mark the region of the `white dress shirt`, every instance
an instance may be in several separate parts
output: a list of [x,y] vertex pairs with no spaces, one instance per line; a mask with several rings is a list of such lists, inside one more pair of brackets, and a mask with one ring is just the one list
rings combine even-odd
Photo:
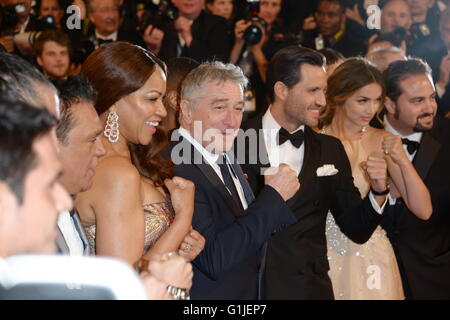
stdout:
[[[262,119],[262,126],[264,134],[265,143],[270,163],[272,167],[276,167],[283,163],[288,164],[291,169],[295,171],[298,177],[304,162],[305,142],[298,149],[289,141],[287,141],[281,145],[278,145],[277,136],[278,138],[278,133],[281,127],[272,116],[271,111],[271,107],[268,108]],[[373,208],[381,215],[387,202],[387,197],[381,208],[375,199],[373,194],[369,191],[369,198]],[[289,133],[293,134],[299,130],[304,130],[304,124],[292,132]]]
[[[223,182],[224,182],[219,165],[217,163],[219,156],[218,154],[214,154],[205,149],[197,140],[195,140],[187,130],[181,127],[178,130],[179,134],[191,143],[202,155],[208,164],[213,168],[215,172],[221,180]],[[230,172],[235,186],[242,204],[245,211],[248,206],[244,193],[242,186],[238,178],[236,177]],[[232,163],[231,162],[227,155],[226,155],[228,163]]]
[[[386,116],[384,116],[385,131],[390,132],[390,133],[401,137],[401,138],[405,138],[411,141],[414,141],[420,143],[422,139],[423,133],[424,132],[416,132],[412,134],[406,136],[401,134],[396,130],[395,130],[389,122]],[[408,150],[406,145],[403,145],[405,151],[410,161],[412,162],[417,152],[416,150],[413,154],[409,154]]]
[[[304,143],[297,149],[289,140],[281,145],[278,145],[278,133],[281,127],[272,116],[271,111],[271,107],[268,108],[262,119],[262,125],[264,136],[265,144],[271,166],[276,167],[283,163],[287,164],[293,170],[299,175],[303,164],[305,147],[304,149]],[[304,124],[292,132],[289,132],[292,134],[300,130],[304,131]]]
[[62,211],[59,216],[57,224],[64,238],[69,249],[69,254],[72,255],[82,256],[84,252],[84,246],[82,241],[79,235],[74,223],[69,211]]

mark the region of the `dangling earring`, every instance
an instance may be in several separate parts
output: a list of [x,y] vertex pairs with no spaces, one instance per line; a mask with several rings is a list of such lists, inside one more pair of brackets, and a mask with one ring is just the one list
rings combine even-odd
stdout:
[[109,112],[104,132],[104,134],[108,139],[111,143],[116,143],[119,139],[119,122],[118,124],[119,117],[115,111],[110,111],[112,112]]

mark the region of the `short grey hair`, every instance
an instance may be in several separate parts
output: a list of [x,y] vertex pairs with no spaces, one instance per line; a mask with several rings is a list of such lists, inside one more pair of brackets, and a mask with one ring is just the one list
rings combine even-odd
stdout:
[[200,89],[206,84],[210,82],[215,82],[222,84],[228,81],[234,82],[241,87],[244,92],[248,84],[248,80],[241,69],[233,64],[227,64],[217,61],[213,62],[205,62],[191,71],[185,78],[182,83],[180,96],[182,100],[193,102],[197,96]]
[[387,55],[390,54],[399,54],[404,55],[406,59],[407,57],[405,53],[402,49],[394,46],[390,46],[388,47],[384,47],[378,48],[369,52],[366,56],[366,59],[373,63],[377,68],[379,70],[382,72],[386,69],[387,69],[388,65]]

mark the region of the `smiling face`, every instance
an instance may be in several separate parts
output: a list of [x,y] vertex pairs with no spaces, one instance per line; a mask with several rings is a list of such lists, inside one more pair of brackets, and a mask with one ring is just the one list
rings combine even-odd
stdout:
[[148,145],[160,122],[167,114],[166,110],[163,104],[162,100],[166,90],[166,76],[159,66],[155,66],[155,70],[142,87],[136,91],[122,98],[111,107],[111,111],[116,111],[119,117],[119,124],[120,138],[135,144]]
[[327,84],[327,77],[324,68],[307,64],[300,65],[301,81],[291,88],[287,90],[285,97],[276,97],[276,100],[279,99],[283,101],[283,116],[284,128],[290,128],[293,130],[302,125],[306,125],[312,127],[317,127],[319,116],[326,104],[325,91]]
[[377,83],[371,83],[355,91],[344,103],[341,107],[344,114],[345,121],[352,126],[358,128],[368,126],[370,122],[382,104],[382,87]]
[[406,135],[415,132],[427,131],[432,129],[437,109],[436,96],[434,85],[430,76],[423,74],[421,75],[414,75],[407,78],[400,82],[400,87],[402,92],[395,103],[389,100],[387,102],[386,107],[388,111],[389,122],[401,133]]
[[[192,136],[201,143],[208,150],[217,154],[221,154],[230,150],[241,124],[242,120],[244,104],[243,90],[239,85],[231,81],[220,83],[214,81],[206,84],[198,92],[196,97],[191,101],[182,100],[183,118]],[[200,137],[198,127],[201,123],[201,135]]]
[[68,190],[70,194],[75,195],[80,192],[87,190],[91,187],[95,171],[99,158],[105,154],[105,150],[100,138],[103,131],[103,127],[92,103],[83,100],[71,106],[71,114],[73,118],[73,126],[67,136],[66,143],[59,143],[59,151],[60,157],[63,167],[63,174],[60,180],[63,186]]
[[89,14],[89,18],[93,23],[97,32],[106,37],[118,30],[119,26],[119,8],[117,5],[115,0],[93,0],[92,3],[92,10]]

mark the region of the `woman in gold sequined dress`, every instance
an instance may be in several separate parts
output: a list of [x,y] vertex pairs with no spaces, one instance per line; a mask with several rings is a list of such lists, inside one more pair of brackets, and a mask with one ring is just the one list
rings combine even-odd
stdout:
[[161,119],[167,114],[162,101],[166,88],[166,73],[164,63],[143,48],[124,42],[115,42],[101,46],[88,57],[82,68],[82,72],[90,81],[99,94],[95,106],[105,126],[103,140],[107,153],[100,161],[97,167],[92,188],[78,196],[76,205],[90,243],[92,253],[120,258],[134,265],[142,258],[150,260],[168,252],[177,251],[189,261],[193,260],[204,247],[204,238],[197,232],[191,228],[193,210],[194,186],[190,181],[177,177],[172,177],[172,165],[170,161],[164,160],[160,154],[166,140],[165,136],[158,127]]
[[[418,218],[426,220],[430,217],[432,211],[429,193],[405,153],[400,137],[392,135],[383,130],[370,127],[369,123],[383,105],[385,94],[383,79],[381,73],[366,60],[361,58],[352,58],[340,65],[328,79],[327,97],[327,107],[322,115],[319,126],[321,133],[337,137],[343,144],[349,159],[355,184],[364,198],[369,191],[370,184],[363,168],[366,160],[372,155],[384,155],[387,161],[390,178],[390,201],[401,196],[409,208]],[[354,243],[340,231],[330,213],[327,218],[326,231],[330,269],[329,273],[336,299],[404,299],[402,284],[394,252],[384,230],[379,226],[368,241],[362,245]]]

